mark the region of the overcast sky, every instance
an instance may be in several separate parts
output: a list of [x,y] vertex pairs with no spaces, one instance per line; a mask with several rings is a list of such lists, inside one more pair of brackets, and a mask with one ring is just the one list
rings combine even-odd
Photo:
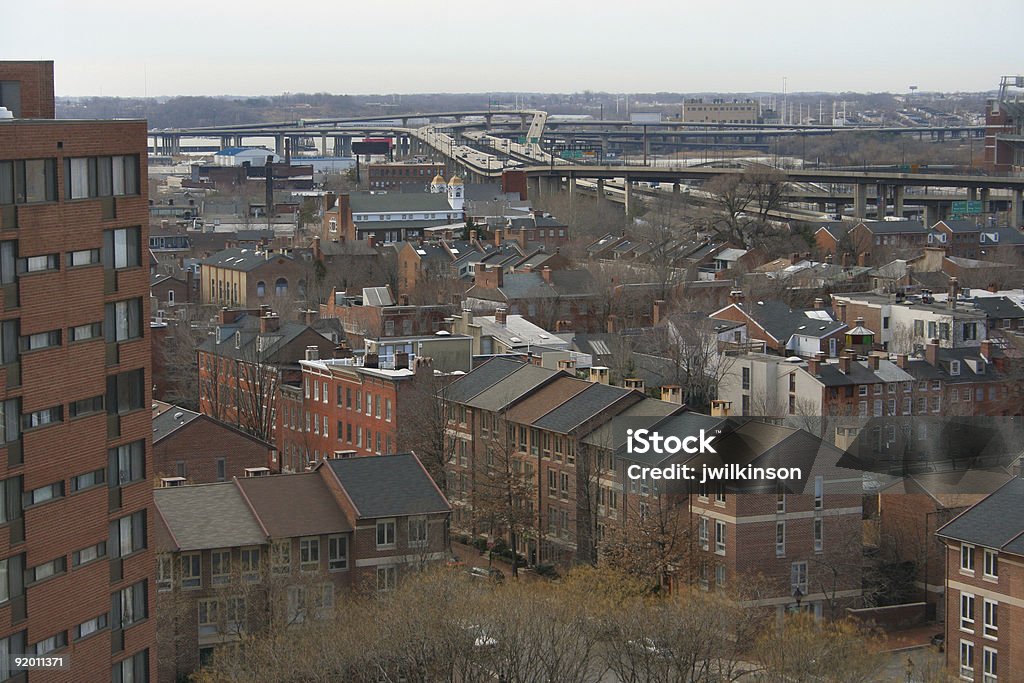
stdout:
[[1024,0],[875,0],[724,0],[649,0],[645,2],[593,0],[518,0],[503,2],[448,0],[301,0],[164,0],[0,0],[0,59],[53,59],[58,95],[238,95],[325,91],[337,94],[518,91],[565,92],[596,90],[620,92],[781,91],[785,77],[790,91],[906,91],[911,83],[923,90],[988,90],[997,87],[999,76],[1024,69],[1024,44],[1014,38],[1013,28],[1024,24]]

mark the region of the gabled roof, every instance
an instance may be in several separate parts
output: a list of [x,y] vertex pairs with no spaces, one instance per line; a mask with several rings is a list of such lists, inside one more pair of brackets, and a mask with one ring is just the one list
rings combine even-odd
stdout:
[[852,222],[835,221],[833,222],[820,223],[814,232],[816,233],[823,230],[830,235],[837,241],[847,234],[856,224]]
[[411,453],[390,455],[336,459],[331,459],[320,465],[330,467],[356,509],[358,518],[374,518],[415,515],[448,512],[451,508],[418,459]]
[[920,221],[868,221],[857,224],[862,225],[873,234],[879,235],[888,234],[925,234],[930,231]]
[[946,226],[951,232],[956,233],[980,232],[984,229],[976,222],[972,220],[958,219],[946,219],[938,222],[932,226],[933,231],[941,225]]
[[[628,418],[630,428],[650,428],[666,420],[670,415],[683,414],[684,406],[646,397],[644,399],[628,407],[624,410],[616,414],[615,419],[619,420]],[[583,443],[619,453],[624,453],[626,445],[625,430],[621,429],[616,429],[613,422],[609,421],[599,427],[583,438]],[[708,418],[716,420],[720,418]]]
[[[271,538],[277,539],[345,532],[353,529],[322,477],[317,472],[302,472],[302,473],[243,478],[235,480]],[[387,494],[377,489],[370,489],[366,494],[374,496]]]
[[1015,477],[980,502],[958,516],[937,531],[939,537],[981,546],[1019,555],[1024,555],[1024,517],[1021,513],[1024,508],[1024,478]]
[[496,356],[477,367],[467,374],[454,381],[445,388],[443,395],[446,400],[457,403],[464,403],[518,370],[527,363],[520,361]]
[[172,537],[175,547],[168,550],[186,551],[262,544],[266,542],[267,537],[241,492],[232,481],[212,484],[159,488],[153,491],[156,508]]
[[985,313],[986,317],[996,319],[1013,319],[1024,318],[1024,309],[1011,299],[1004,296],[978,297],[965,300]]
[[154,416],[152,421],[153,429],[153,440],[154,444],[166,437],[178,429],[201,417],[199,413],[179,407],[173,406],[168,409]]
[[518,400],[552,380],[558,375],[559,371],[528,363],[524,363],[515,372],[503,378],[474,397],[464,402],[469,406],[489,411],[499,411],[513,404]]
[[633,392],[623,388],[601,384],[593,384],[534,422],[534,427],[563,434],[568,434],[588,420],[597,415]]
[[[292,322],[282,322],[277,330],[260,335],[258,329],[245,327],[244,325],[223,325],[219,327],[220,343],[217,343],[216,333],[201,344],[198,348],[206,352],[240,360],[255,360],[257,356],[263,359],[268,359],[297,338],[310,328],[303,324]],[[261,335],[265,339],[262,351],[258,352]],[[235,334],[240,335],[236,345]]]
[[763,300],[752,303],[748,302],[733,304],[712,314],[713,317],[730,307],[734,307],[743,312],[777,341],[786,342],[794,335],[823,338],[845,328],[847,324],[832,319],[827,310],[794,310],[780,300]]

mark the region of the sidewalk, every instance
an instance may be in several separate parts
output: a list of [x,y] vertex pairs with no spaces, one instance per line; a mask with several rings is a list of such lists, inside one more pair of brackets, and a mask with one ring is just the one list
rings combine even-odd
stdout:
[[[487,553],[482,554],[474,547],[454,541],[451,544],[453,553],[467,568],[474,567],[491,568],[501,570],[507,579],[512,576],[511,563],[504,560],[495,555],[489,566]],[[519,566],[519,579],[536,580],[540,578],[532,571],[523,571],[525,567]]]

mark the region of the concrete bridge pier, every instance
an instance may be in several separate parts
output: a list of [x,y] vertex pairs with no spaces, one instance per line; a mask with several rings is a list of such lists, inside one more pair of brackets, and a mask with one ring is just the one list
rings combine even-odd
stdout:
[[973,187],[967,189],[968,199],[969,200],[973,201],[978,199],[978,189]]
[[856,183],[854,190],[854,217],[860,219],[866,218],[867,211],[866,207],[867,183]]
[[904,202],[905,186],[901,185],[896,185],[893,189],[893,194],[894,216],[898,217],[902,217],[904,212]]
[[923,219],[925,227],[929,228],[938,222],[938,207],[934,204],[925,204],[923,208]]
[[283,157],[285,152],[285,136],[282,134],[276,134],[275,137],[275,153],[279,156]]
[[601,205],[607,201],[607,197],[605,193],[605,180],[600,178],[596,180],[597,196],[597,200],[599,205]]
[[876,190],[876,220],[882,220],[885,218],[887,209],[887,198],[888,188],[886,184],[878,182]]
[[633,192],[632,183],[627,177],[624,181],[624,211],[628,215],[631,211],[633,200]]
[[535,200],[540,197],[540,177],[527,177],[527,195],[531,200]]
[[989,212],[989,206],[991,189],[987,188],[980,188],[980,200],[983,204],[982,208],[983,212]]
[[1015,188],[1012,192],[1012,198],[1010,208],[1010,213],[1009,222],[1011,227],[1019,229],[1024,222],[1024,190]]

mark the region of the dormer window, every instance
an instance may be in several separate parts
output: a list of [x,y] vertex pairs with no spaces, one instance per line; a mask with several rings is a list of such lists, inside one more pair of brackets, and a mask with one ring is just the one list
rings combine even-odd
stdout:
[[950,376],[959,376],[961,371],[960,364],[960,360],[952,360],[950,363]]

